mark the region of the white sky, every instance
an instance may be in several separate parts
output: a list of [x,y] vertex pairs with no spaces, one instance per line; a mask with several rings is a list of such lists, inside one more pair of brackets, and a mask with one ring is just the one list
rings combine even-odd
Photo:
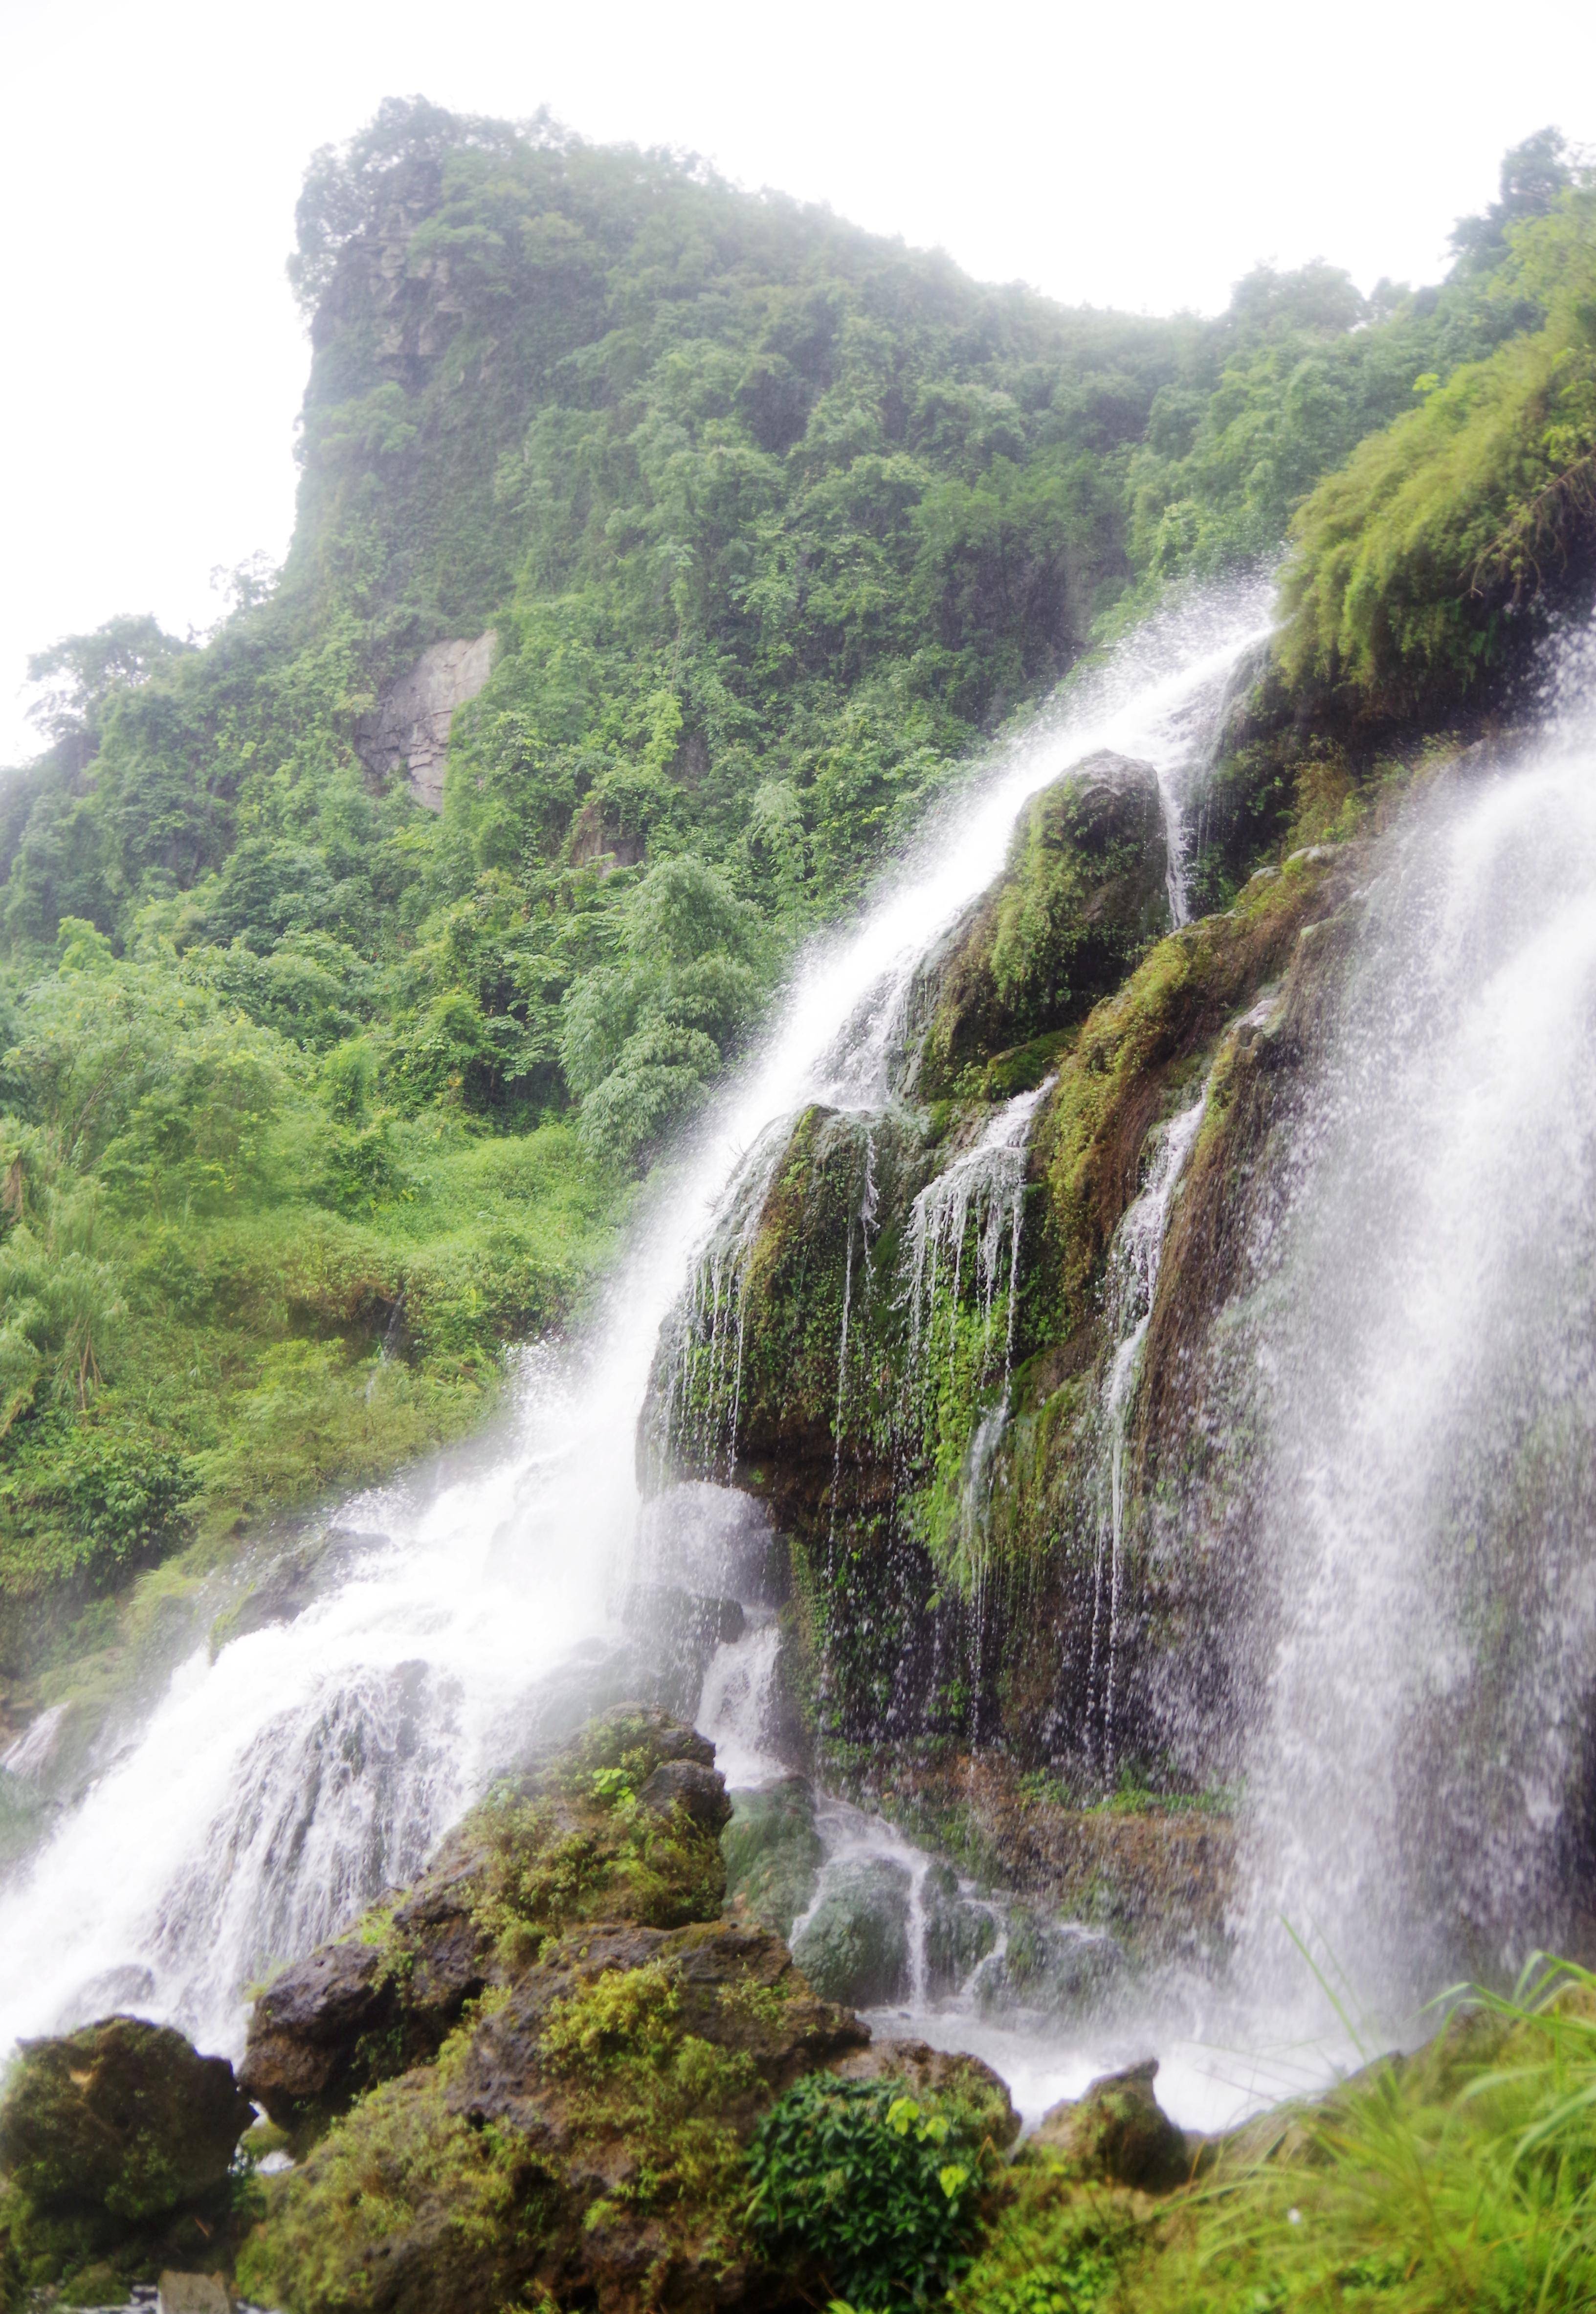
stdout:
[[261,548],[280,558],[292,520],[292,429],[308,355],[283,277],[299,179],[312,148],[357,130],[384,94],[420,93],[451,107],[518,118],[544,104],[586,137],[692,147],[745,185],[772,184],[916,244],[940,244],[977,278],[1027,280],[1057,297],[1151,311],[1222,306],[1231,281],[1260,258],[1291,265],[1323,254],[1357,278],[1435,278],[1453,218],[1493,199],[1501,152],[1548,120],[1596,144],[1596,5],[1590,0],[1096,0],[950,9],[937,0],[791,0],[780,8],[712,1],[267,0],[0,0],[6,132],[0,141],[0,199],[10,220],[3,287],[9,346],[0,381],[7,466],[0,579],[0,764],[33,753],[21,686],[27,653],[122,611],[152,611],[177,631],[216,616],[208,574]]

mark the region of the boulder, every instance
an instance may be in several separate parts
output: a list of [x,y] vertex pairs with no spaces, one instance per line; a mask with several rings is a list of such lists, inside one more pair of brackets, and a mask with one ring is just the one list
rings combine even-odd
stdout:
[[794,1776],[763,1788],[734,1792],[732,1818],[720,1838],[727,1875],[727,1898],[735,1907],[784,1937],[812,1902],[824,1850],[816,1828],[813,1790],[806,1780]]
[[1195,2158],[1184,2133],[1161,2111],[1152,2087],[1159,2067],[1157,2059],[1151,2059],[1092,2081],[1081,2099],[1063,2101],[1045,2115],[1036,2134],[1036,2144],[1057,2154],[1076,2176],[1155,2193],[1167,2192],[1189,2180]]
[[827,1998],[866,2008],[886,2005],[906,1998],[910,1984],[910,1873],[905,1867],[884,1857],[841,1860],[825,1869],[818,1902],[794,1936],[793,1959],[815,1989]]
[[901,2080],[908,2092],[923,2102],[949,2098],[980,2112],[986,2133],[996,2145],[1007,2148],[1018,2134],[1020,2124],[1004,2080],[977,2056],[937,2049],[920,2040],[873,2037],[869,2045],[833,2062],[828,2069],[842,2079],[853,2080]]
[[250,2101],[224,2057],[201,2057],[178,2031],[126,2016],[113,2016],[59,2038],[24,2042],[0,2109],[0,2171],[35,2212],[101,2217],[108,2238],[130,2225],[163,2216],[225,2185],[239,2140],[254,2117]]
[[946,1864],[934,1864],[927,1873],[921,1892],[924,1922],[927,1991],[934,2000],[959,1989],[996,1945],[1000,1930],[995,1907],[966,1897],[953,1871]]
[[501,2006],[463,2028],[443,2066],[418,2068],[383,2085],[336,2124],[297,2168],[269,2185],[269,2215],[240,2267],[251,2294],[312,2314],[351,2304],[411,2314],[493,2314],[507,2303],[583,2304],[630,2314],[663,2304],[683,2314],[780,2297],[736,2248],[749,2195],[743,2153],[763,2112],[794,2080],[864,2048],[869,2030],[856,2018],[811,1995],[778,1938],[739,1922],[712,1921],[669,1931],[631,1924],[598,1925],[565,1937],[518,1976]]
[[717,1836],[730,1820],[733,1806],[719,1772],[692,1760],[668,1760],[655,1770],[639,1793],[639,1806],[664,1815],[680,1808],[701,1828]]

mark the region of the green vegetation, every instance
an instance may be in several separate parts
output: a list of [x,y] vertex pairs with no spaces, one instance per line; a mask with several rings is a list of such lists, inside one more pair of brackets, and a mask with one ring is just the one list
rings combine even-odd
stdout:
[[955,2106],[926,2111],[891,2081],[860,2082],[812,2074],[789,2089],[761,2123],[748,2159],[756,2188],[754,2207],[757,2230],[772,2260],[814,2269],[826,2289],[862,2307],[927,2304],[938,2297],[969,2250],[984,2165],[993,2151],[977,2114]]
[[1548,2314],[1590,2305],[1596,2284],[1596,1980],[1576,1968],[1544,1968],[1516,2002],[1479,1993],[1416,2058],[1380,2061],[1322,2102],[1276,2110],[1225,2142],[1195,2184],[1156,2202],[1103,2180],[1083,2186],[1044,2151],[1027,2151],[1014,2167],[1006,2205],[948,2302],[957,2314],[1306,2314],[1309,2309],[1380,2310],[1380,2314]]
[[[629,1183],[747,1035],[795,941],[852,901],[983,733],[1060,676],[1103,627],[1174,579],[1273,552],[1295,505],[1374,429],[1391,424],[1302,517],[1292,661],[1403,693],[1442,668],[1491,663],[1495,630],[1587,517],[1590,194],[1549,133],[1510,156],[1498,208],[1460,230],[1455,272],[1441,290],[1357,292],[1329,267],[1250,276],[1216,322],[1064,311],[663,155],[593,149],[555,128],[463,119],[399,102],[307,176],[292,274],[313,323],[298,526],[283,572],[240,569],[228,616],[198,646],[130,615],[36,658],[45,754],[0,793],[0,1666],[12,1674],[89,1601],[196,1535],[204,1549],[268,1507],[371,1476],[481,1418],[511,1342],[564,1323],[613,1243]],[[377,740],[379,702],[430,644],[492,633],[493,672],[452,725],[442,813],[423,809]],[[1428,523],[1418,554],[1405,490],[1440,459],[1449,473],[1512,467]],[[1459,554],[1484,584],[1485,642],[1436,627],[1428,570],[1458,598]],[[1023,966],[1036,926],[1003,932]]]
[[1449,376],[1421,378],[1422,405],[1361,446],[1344,468],[1318,486],[1298,515],[1283,590],[1289,622],[1280,649],[1289,680],[1345,685],[1363,711],[1404,718],[1447,711],[1517,659],[1542,623],[1530,617],[1590,587],[1596,499],[1596,187],[1569,190],[1552,215],[1516,228],[1490,287],[1502,298],[1529,297],[1545,322]]

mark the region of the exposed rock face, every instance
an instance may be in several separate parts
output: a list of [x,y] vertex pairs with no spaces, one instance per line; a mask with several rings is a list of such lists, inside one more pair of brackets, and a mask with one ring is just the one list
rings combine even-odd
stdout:
[[482,691],[491,668],[496,637],[491,631],[472,640],[447,640],[429,646],[409,673],[384,691],[374,713],[362,719],[356,730],[356,749],[373,778],[384,787],[402,773],[414,800],[428,811],[442,810],[445,771],[451,725],[455,711]]
[[575,1921],[621,1916],[665,1930],[715,1915],[726,1887],[717,1834],[731,1811],[708,1742],[657,1709],[625,1706],[598,1722],[542,1770],[501,1787],[454,1830],[413,1890],[375,1911],[349,1936],[321,1947],[278,1977],[255,2002],[240,2079],[277,2124],[305,2141],[367,2087],[434,2055],[470,2000],[505,1983]]
[[930,976],[930,1011],[918,1058],[916,1089],[922,1098],[939,1098],[972,1073],[984,1072],[994,1080],[990,1091],[1012,1091],[1018,1049],[1068,1027],[1120,984],[1132,966],[1168,924],[1166,839],[1158,780],[1151,764],[1103,751],[1037,795],[1019,819],[1004,877],[987,894]]
[[1060,2103],[1045,2115],[1036,2133],[1036,2144],[1056,2153],[1079,2177],[1161,2194],[1185,2183],[1192,2174],[1193,2154],[1183,2132],[1162,2112],[1152,2089],[1159,2061],[1153,2058],[1091,2082],[1083,2098]]

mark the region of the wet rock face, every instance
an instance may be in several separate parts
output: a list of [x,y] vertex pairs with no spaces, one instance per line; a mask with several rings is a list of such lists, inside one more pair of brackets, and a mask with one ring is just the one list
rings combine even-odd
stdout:
[[759,1789],[735,1794],[732,1818],[722,1835],[722,1850],[727,1863],[728,1903],[785,1938],[813,1897],[824,1848],[816,1828],[814,1794],[806,1779],[794,1777]]
[[819,1903],[794,1936],[794,1961],[819,1992],[865,2007],[878,2007],[907,1998],[910,1988],[910,1875],[906,1868],[887,1859],[869,1858],[836,1863],[828,1870]]
[[[928,1020],[914,1087],[922,1099],[951,1093],[968,1073],[1002,1068],[998,1060],[1083,1018],[1093,1003],[1116,987],[1147,947],[1168,928],[1167,857],[1162,809],[1156,774],[1147,764],[1103,751],[1036,797],[1019,822],[1004,876],[983,900],[930,976]],[[1018,1091],[1006,1077],[987,1092]]]
[[718,1835],[730,1811],[709,1743],[658,1709],[622,1707],[595,1723],[540,1770],[502,1786],[451,1833],[414,1889],[371,1912],[354,1932],[306,1956],[264,1991],[251,2013],[240,2080],[274,2121],[304,2142],[371,2085],[434,2056],[469,2001],[504,1983],[577,1921],[621,1917],[666,1930],[717,1914],[726,1888]]
[[176,2030],[119,2015],[59,2038],[26,2042],[0,2111],[0,2171],[39,2211],[103,2211],[114,2219],[135,2221],[162,2215],[209,2192],[225,2180],[240,2138],[254,2116],[226,2059],[200,2056]]

